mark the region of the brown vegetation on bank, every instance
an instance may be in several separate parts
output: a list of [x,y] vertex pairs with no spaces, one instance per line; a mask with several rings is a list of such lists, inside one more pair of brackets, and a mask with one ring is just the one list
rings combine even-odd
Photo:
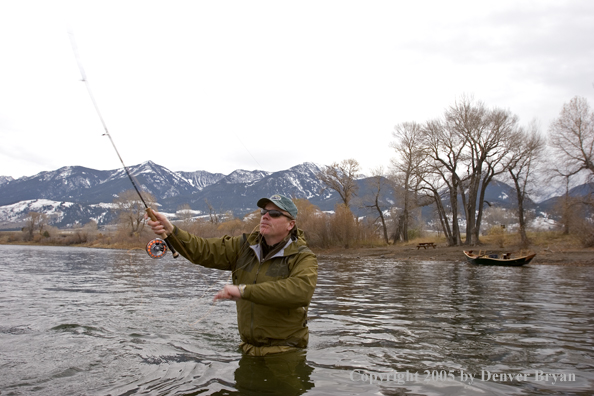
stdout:
[[[362,240],[349,248],[338,245],[328,246],[315,246],[311,248],[321,260],[337,258],[361,258],[368,257],[392,259],[402,261],[420,261],[465,262],[462,250],[480,250],[492,253],[501,253],[510,252],[517,254],[532,252],[538,254],[530,265],[552,264],[557,265],[594,265],[594,247],[583,247],[579,238],[556,231],[547,231],[529,234],[532,244],[528,249],[521,249],[517,234],[508,234],[503,238],[491,235],[483,237],[479,246],[447,246],[445,238],[433,237],[419,237],[405,243],[398,243],[394,245],[387,245],[379,238]],[[145,229],[141,234],[131,236],[125,232],[117,231],[112,234],[97,233],[91,236],[74,232],[66,232],[51,238],[38,237],[31,241],[23,241],[22,232],[0,232],[0,244],[13,244],[59,246],[75,246],[95,248],[126,249],[143,249],[154,236]],[[234,227],[228,224],[221,229],[205,223],[198,227],[190,227],[190,231],[202,235],[215,236],[224,230],[228,234],[237,234],[245,231],[240,222],[234,222]],[[417,245],[422,242],[434,242],[437,248],[418,248]],[[256,224],[249,224],[250,228]]]

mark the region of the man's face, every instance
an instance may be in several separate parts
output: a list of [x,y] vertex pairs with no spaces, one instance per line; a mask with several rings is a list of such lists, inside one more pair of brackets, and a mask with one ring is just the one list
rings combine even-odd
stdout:
[[[260,231],[269,246],[277,243],[284,239],[289,233],[295,224],[295,221],[285,216],[272,217],[269,213],[267,213],[261,216],[260,225]],[[289,216],[288,212],[282,210],[272,203],[268,203],[265,207],[266,210],[277,210]]]

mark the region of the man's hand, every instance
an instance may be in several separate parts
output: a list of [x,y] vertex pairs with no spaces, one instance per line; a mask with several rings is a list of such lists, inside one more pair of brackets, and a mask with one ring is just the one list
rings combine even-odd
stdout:
[[237,301],[241,299],[241,295],[238,286],[234,285],[225,285],[225,287],[218,292],[215,296],[213,301],[222,300],[228,300]]
[[157,220],[158,221],[153,221],[149,218],[147,213],[145,213],[145,219],[147,219],[147,223],[154,233],[164,238],[173,233],[174,227],[164,215],[160,213],[153,209],[153,212]]

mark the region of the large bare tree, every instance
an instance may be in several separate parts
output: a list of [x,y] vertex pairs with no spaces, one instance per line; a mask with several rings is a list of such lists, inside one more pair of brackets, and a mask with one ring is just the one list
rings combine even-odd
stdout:
[[540,163],[545,147],[545,139],[539,132],[537,124],[534,122],[526,129],[522,129],[516,136],[512,144],[512,154],[509,159],[507,166],[508,173],[513,182],[515,187],[518,207],[517,211],[519,226],[519,231],[522,247],[528,247],[529,241],[526,231],[525,201],[530,192],[530,188],[533,184],[537,168]]
[[574,180],[582,174],[590,181],[594,180],[594,114],[586,98],[576,96],[563,106],[558,118],[551,123],[549,130],[548,142],[551,153],[549,160],[550,165],[549,170],[555,178],[559,178],[564,181],[565,193],[560,209],[564,233],[569,234],[571,226],[579,222],[575,213],[577,208],[583,205],[594,206],[591,195],[581,202],[569,196],[570,186],[575,183]]
[[[131,189],[120,193],[117,198],[114,199],[115,208],[114,209],[118,214],[119,223],[126,227],[129,231],[129,236],[137,235],[141,232],[144,226],[144,221],[145,207],[135,190]],[[146,203],[150,206],[156,201],[150,193],[143,193],[143,197]]]
[[436,207],[436,214],[449,246],[460,245],[460,230],[457,217],[451,216],[451,220],[449,213],[457,213],[459,212],[446,203],[446,198],[451,195],[451,191],[448,187],[448,182],[447,171],[443,173],[443,169],[435,166],[431,161],[427,161],[426,165],[421,167],[419,175],[420,180],[419,185],[419,195],[421,206],[428,205],[434,203]]
[[490,109],[485,120],[485,129],[481,131],[480,135],[471,135],[470,140],[471,153],[473,154],[472,165],[472,172],[468,189],[467,210],[467,225],[467,237],[466,244],[477,245],[479,241],[480,229],[484,206],[486,189],[496,176],[501,175],[507,170],[507,159],[511,154],[516,136],[519,132],[518,117],[505,110],[497,109]]
[[409,217],[411,210],[417,207],[416,199],[418,192],[418,186],[420,181],[419,174],[420,167],[424,160],[425,156],[424,150],[421,142],[423,138],[423,130],[421,125],[415,122],[404,122],[396,126],[392,134],[395,139],[389,144],[395,151],[397,156],[391,160],[391,165],[393,173],[392,179],[397,187],[395,190],[397,196],[397,200],[402,206],[398,216],[398,226],[395,237],[403,241],[408,241],[408,231]]
[[348,209],[352,198],[357,195],[358,187],[356,180],[360,169],[359,163],[354,159],[347,159],[338,163],[334,162],[331,166],[326,166],[323,170],[316,175],[326,186],[324,189],[331,189],[337,192]]
[[[460,210],[464,212],[466,223],[466,244],[473,245],[478,244],[485,192],[494,177],[506,172],[506,159],[510,156],[513,140],[519,129],[517,117],[507,111],[495,108],[487,108],[482,102],[476,101],[471,97],[463,96],[447,109],[441,119],[428,121],[422,128],[422,138],[419,146],[415,143],[418,152],[425,156],[423,161],[417,166],[419,182],[417,189],[422,189],[432,196],[437,206],[439,217],[450,245],[461,245],[461,231],[459,226]],[[446,188],[451,215],[446,215],[445,211],[448,205],[442,201]],[[447,218],[451,218],[451,227]]]
[[351,200],[357,195],[358,189],[357,178],[360,168],[359,163],[354,159],[347,159],[326,167],[316,175],[326,186],[321,190],[330,189],[336,191],[339,195],[343,203],[335,205],[335,213],[333,217],[333,222],[340,231],[335,236],[344,243],[345,248],[349,248],[351,240],[355,230],[355,222],[350,207]]
[[[461,235],[458,220],[459,214],[458,194],[462,190],[460,174],[464,174],[459,169],[463,167],[465,140],[452,128],[448,128],[445,120],[436,119],[427,122],[423,129],[423,150],[427,156],[423,165],[421,173],[424,183],[421,187],[430,193],[434,198],[447,239],[450,246],[461,245]],[[452,222],[450,226],[446,212],[446,206],[443,202],[442,195],[443,188],[447,189]]]
[[28,240],[32,240],[35,232],[41,235],[46,227],[48,222],[48,218],[46,214],[33,211],[31,211],[25,220],[26,224],[23,230],[26,234]]
[[556,168],[561,177],[570,177],[582,172],[586,172],[590,178],[594,178],[594,113],[585,98],[576,96],[568,103],[564,104],[559,117],[552,122],[549,129],[549,143],[554,155],[556,163],[563,167]]
[[463,97],[446,111],[445,118],[445,127],[453,135],[464,142],[462,148],[461,157],[463,168],[458,170],[458,190],[463,202],[466,218],[466,245],[475,245],[479,243],[480,227],[483,210],[483,205],[486,189],[494,177],[506,171],[505,160],[510,154],[513,139],[519,128],[517,117],[507,111],[495,108],[489,109],[482,102],[476,101],[470,97]]

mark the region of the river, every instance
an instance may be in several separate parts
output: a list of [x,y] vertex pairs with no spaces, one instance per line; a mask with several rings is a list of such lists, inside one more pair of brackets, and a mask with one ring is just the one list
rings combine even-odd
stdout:
[[59,247],[11,246],[0,246],[0,395],[264,395],[540,395],[593,395],[594,385],[594,272],[591,267],[534,265],[518,268],[473,266],[464,262],[461,251],[460,263],[396,261],[382,258],[320,259],[318,285],[310,309],[310,345],[305,352],[270,358],[241,357],[234,302],[211,303],[214,293],[230,280],[227,273],[196,266],[181,258],[150,259],[144,252]]

